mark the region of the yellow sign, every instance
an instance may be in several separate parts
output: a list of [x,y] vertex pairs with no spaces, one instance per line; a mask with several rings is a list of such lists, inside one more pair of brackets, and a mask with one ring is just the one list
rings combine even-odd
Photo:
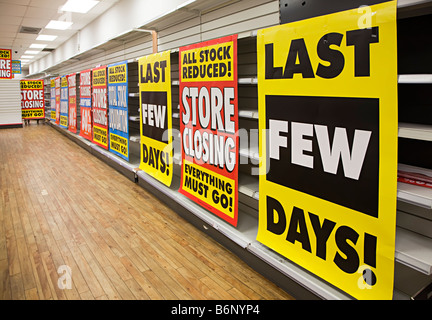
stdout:
[[68,87],[68,84],[67,77],[65,76],[61,78],[61,87]]
[[140,169],[164,184],[170,186],[172,181],[173,173],[172,119],[170,51],[149,55],[139,59],[139,77],[140,99],[140,123],[141,145],[141,154]]
[[257,240],[354,297],[360,299],[391,299],[393,294],[395,239],[397,156],[397,115],[396,0],[321,16],[261,30],[257,34],[260,155],[262,161],[259,184],[259,225]]
[[110,149],[112,149],[125,156],[126,157],[128,157],[128,139],[125,138],[120,136],[113,133],[110,133],[110,140],[109,138],[110,144]]
[[180,75],[182,82],[191,82],[220,81],[232,81],[234,78],[234,74],[233,70],[234,66],[234,46],[232,41],[186,50],[181,52],[182,69]]
[[0,59],[11,59],[11,50],[9,49],[0,49]]
[[20,83],[20,87],[25,90],[28,89],[43,89],[43,80],[21,80]]
[[42,118],[44,117],[44,109],[23,109],[22,112],[22,118],[25,119]]
[[99,69],[95,69],[92,74],[92,85],[95,86],[105,86],[106,84],[106,68],[103,68]]
[[61,114],[60,119],[60,125],[66,127],[68,126],[68,117],[66,116],[62,116]]
[[228,178],[204,167],[185,160],[182,166],[184,183],[183,181],[183,189],[185,190],[201,201],[201,205],[207,206],[207,204],[223,213],[233,220],[235,215],[234,206],[234,202],[236,199],[235,191],[236,181]]
[[116,65],[108,67],[108,76],[109,80],[108,80],[110,84],[119,83],[126,83],[127,81],[127,76],[126,78],[127,72],[127,65],[126,63],[124,64]]
[[108,143],[107,139],[108,135],[107,134],[107,129],[100,127],[96,126],[93,126],[93,140],[104,146],[108,146]]

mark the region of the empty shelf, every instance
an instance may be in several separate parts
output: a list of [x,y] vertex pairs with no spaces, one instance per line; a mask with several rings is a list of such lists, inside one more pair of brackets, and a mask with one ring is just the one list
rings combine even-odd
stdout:
[[423,84],[427,83],[431,83],[432,85],[432,74],[407,74],[403,75],[399,75],[398,78],[398,83],[403,84],[419,84],[423,83]]
[[419,140],[432,141],[432,126],[428,125],[409,123],[399,123],[398,137],[403,138],[415,139]]
[[399,227],[397,227],[396,230],[395,257],[396,261],[408,266],[427,275],[432,275],[432,239]]

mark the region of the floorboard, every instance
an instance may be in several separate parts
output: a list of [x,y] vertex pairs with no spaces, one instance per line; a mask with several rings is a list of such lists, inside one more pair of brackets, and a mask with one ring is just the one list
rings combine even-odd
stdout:
[[57,300],[147,299],[167,299],[171,300],[206,299],[230,300],[241,299],[293,299],[287,293],[252,269],[231,252],[183,219],[151,194],[47,125],[33,123],[22,128],[0,130],[0,299]]

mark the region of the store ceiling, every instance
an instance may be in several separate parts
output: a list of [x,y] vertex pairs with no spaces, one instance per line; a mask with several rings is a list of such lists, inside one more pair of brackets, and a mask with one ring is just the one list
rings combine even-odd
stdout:
[[[67,0],[0,0],[0,48],[12,49],[12,59],[21,59],[27,50],[38,51],[30,61],[34,61],[49,53],[49,49],[55,49],[75,33],[115,4],[119,0],[102,0],[86,14],[79,13],[63,12],[59,9],[66,3]],[[68,30],[62,30],[44,29],[50,20],[72,21],[73,25]],[[50,35],[55,35],[58,37],[53,41],[37,41],[36,39],[39,34]],[[30,48],[30,44],[46,44],[46,49],[34,49]],[[42,29],[37,34],[26,33],[21,31],[37,31],[38,27]],[[23,29],[21,27],[29,27]]]

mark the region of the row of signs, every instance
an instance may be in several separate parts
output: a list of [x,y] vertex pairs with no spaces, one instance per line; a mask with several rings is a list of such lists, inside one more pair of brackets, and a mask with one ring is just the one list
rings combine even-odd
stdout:
[[[129,162],[129,137],[128,114],[128,74],[127,61],[119,63],[85,70],[78,75],[74,73],[69,75],[51,79],[51,109],[50,120],[60,126],[74,133],[78,133],[77,112],[77,98],[79,100],[81,123],[80,121],[79,135],[105,149],[110,151]],[[79,90],[79,96],[76,95]]]
[[[371,6],[345,10],[281,25],[259,31],[257,37],[259,124],[260,138],[259,217],[257,240],[354,297],[361,299],[391,299],[393,292],[396,198],[397,144],[396,1],[376,1]],[[239,151],[237,35],[179,48],[179,79],[181,158],[181,183],[179,192],[234,226],[238,224]],[[142,57],[139,61],[141,169],[167,186],[171,186],[173,175],[173,143],[170,51]],[[81,136],[128,159],[127,62],[80,72]],[[76,131],[76,121],[70,112],[76,108],[76,98],[70,88],[76,88],[73,74],[70,79],[65,77],[54,79],[52,119],[62,126]]]

